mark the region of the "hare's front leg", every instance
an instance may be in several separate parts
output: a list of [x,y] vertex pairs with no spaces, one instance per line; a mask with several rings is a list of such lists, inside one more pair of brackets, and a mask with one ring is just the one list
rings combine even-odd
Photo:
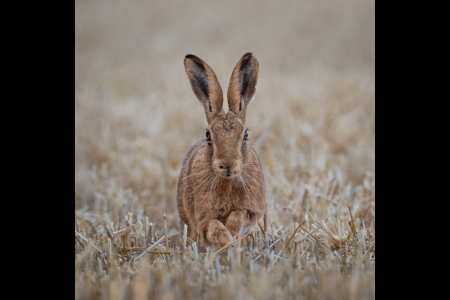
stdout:
[[212,220],[208,222],[206,237],[207,241],[211,243],[218,249],[219,249],[226,245],[232,238],[231,234],[230,233],[226,227],[220,221],[216,220]]
[[233,211],[228,217],[226,221],[225,227],[228,229],[232,236],[236,235],[239,231],[240,230],[245,226],[251,225],[252,221],[252,215],[246,210],[239,210],[237,211]]

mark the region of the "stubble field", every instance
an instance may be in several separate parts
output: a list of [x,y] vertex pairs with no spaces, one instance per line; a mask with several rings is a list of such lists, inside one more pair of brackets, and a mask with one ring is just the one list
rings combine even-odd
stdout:
[[[374,299],[375,293],[375,7],[374,1],[225,1],[169,1],[75,1],[75,299]],[[184,240],[176,205],[176,187],[182,160],[191,146],[203,137],[206,121],[203,109],[197,102],[188,82],[183,63],[185,54],[195,54],[212,66],[225,92],[233,67],[245,52],[252,52],[259,61],[260,71],[256,97],[247,110],[250,143],[257,152],[262,163],[267,189],[267,220],[245,236],[236,237],[236,241],[226,249],[211,249],[206,253],[198,253],[195,241]]]

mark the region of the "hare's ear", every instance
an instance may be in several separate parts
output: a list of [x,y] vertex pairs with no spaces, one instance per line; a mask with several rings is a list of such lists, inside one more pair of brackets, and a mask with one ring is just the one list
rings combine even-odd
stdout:
[[194,55],[187,54],[184,61],[186,72],[188,77],[193,91],[197,98],[204,107],[208,124],[211,122],[215,115],[224,110],[222,109],[223,103],[223,92],[216,76],[212,69],[201,59]]
[[235,67],[231,76],[230,82],[227,95],[228,99],[229,109],[236,114],[245,122],[246,110],[249,103],[254,99],[258,77],[259,68],[259,64],[256,58],[250,53],[246,53],[240,60]]

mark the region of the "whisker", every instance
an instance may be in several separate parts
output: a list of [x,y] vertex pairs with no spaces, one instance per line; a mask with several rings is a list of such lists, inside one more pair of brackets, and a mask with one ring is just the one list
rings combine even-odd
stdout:
[[181,180],[183,180],[192,176],[198,175],[207,171],[209,171],[209,169],[205,169],[207,170],[204,170],[200,172],[193,174],[192,174],[188,176],[186,176],[180,179]]
[[[241,175],[242,179],[246,182],[246,185],[251,186],[247,180],[245,180],[246,178],[245,179],[245,174],[241,174],[242,176]],[[250,195],[251,199],[253,204],[254,204],[254,209],[256,209],[256,205],[255,201],[252,196],[250,193]],[[249,188],[248,188],[249,190],[251,189]]]
[[244,173],[251,179],[256,183],[262,188],[266,191],[267,191],[265,187],[261,185],[258,181],[253,178],[249,173],[245,172],[245,170],[242,170],[243,174]]
[[[195,191],[196,190],[201,186],[202,186],[204,182],[210,178],[210,177],[214,175],[214,173],[213,173],[209,175],[208,175],[206,179],[196,187],[195,188],[195,183],[194,185],[195,189],[185,198],[189,198]],[[197,182],[204,178],[204,177],[200,179]]]
[[213,218],[212,213],[212,208],[211,210],[212,202],[211,204],[212,198],[212,190],[215,185],[217,181],[218,176],[216,175],[214,178],[213,183],[211,185],[209,193],[210,197],[209,198],[209,202],[210,212],[211,218]]
[[[284,166],[284,164],[278,163],[269,163],[265,161],[261,160],[260,161],[262,166],[268,165],[275,166]],[[252,165],[260,166],[260,164],[258,163],[253,163],[249,162],[245,164]]]
[[[250,193],[250,191],[242,176],[242,172],[241,174],[238,175],[240,176],[238,176],[242,183],[245,190],[247,194],[247,198],[249,203],[249,206],[252,207],[253,200],[253,198]],[[250,197],[251,199],[252,201],[250,201]]]
[[206,184],[204,184],[202,189],[200,190],[200,194],[202,194],[204,190],[205,190],[206,193],[207,188],[206,191],[205,188],[206,186],[206,188],[211,184],[215,177],[215,173],[213,171],[213,174],[211,175],[213,175]]
[[[241,177],[240,173],[237,177],[241,183],[246,193],[247,193],[247,189],[245,187],[241,178]],[[250,205],[250,200],[248,199],[248,195],[247,198],[249,202],[249,207]]]

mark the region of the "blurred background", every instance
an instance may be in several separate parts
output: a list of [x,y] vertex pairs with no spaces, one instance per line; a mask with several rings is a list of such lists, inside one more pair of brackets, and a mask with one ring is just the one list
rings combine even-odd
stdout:
[[[179,223],[176,201],[176,187],[183,157],[192,145],[203,138],[206,121],[203,109],[197,102],[185,74],[183,59],[186,54],[195,54],[211,65],[226,92],[233,67],[245,52],[253,52],[259,61],[260,69],[257,95],[247,111],[251,143],[260,156],[267,184],[267,198],[270,222],[283,225],[303,217],[308,210],[323,218],[348,214],[347,205],[352,205],[358,220],[368,219],[368,211],[374,207],[375,137],[375,4],[373,0],[232,1],[75,1],[75,208],[79,213],[94,212],[113,220],[123,218],[129,211],[134,213],[135,222],[152,215],[152,221],[161,224],[161,209],[166,208],[169,229],[176,229]],[[334,201],[325,199],[332,188],[337,189]]]

